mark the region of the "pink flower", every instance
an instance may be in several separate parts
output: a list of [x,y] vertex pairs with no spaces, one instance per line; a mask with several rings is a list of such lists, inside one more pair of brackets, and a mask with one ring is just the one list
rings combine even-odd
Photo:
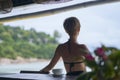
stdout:
[[105,55],[105,52],[103,48],[98,48],[95,50],[95,54],[101,57]]
[[85,54],[85,58],[90,61],[94,61],[95,60],[93,56],[91,54],[87,54],[86,56]]
[[107,60],[108,58],[105,54],[105,52],[103,48],[98,48],[95,50],[95,54],[100,57],[102,57],[103,60]]
[[102,56],[102,57],[104,61],[108,59],[109,58],[105,55]]

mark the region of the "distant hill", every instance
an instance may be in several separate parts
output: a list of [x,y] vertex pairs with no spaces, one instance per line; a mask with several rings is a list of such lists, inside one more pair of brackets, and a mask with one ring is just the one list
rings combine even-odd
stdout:
[[35,32],[37,31],[31,28],[30,30],[23,30],[25,29],[18,26],[16,27],[8,26],[0,24],[0,58],[7,58],[16,59],[17,55],[18,56],[25,58],[41,58],[48,59],[52,57],[54,53],[56,46],[57,48],[58,43],[57,39],[61,36],[60,35],[58,31],[54,31],[54,32],[53,36],[49,36],[51,35],[44,33],[46,32]]

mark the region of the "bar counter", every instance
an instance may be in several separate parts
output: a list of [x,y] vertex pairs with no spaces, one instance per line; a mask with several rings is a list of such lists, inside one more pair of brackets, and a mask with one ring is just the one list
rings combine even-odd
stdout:
[[22,73],[14,73],[2,74],[1,72],[0,76],[0,80],[76,80],[78,76],[66,76],[65,74],[58,76],[51,74],[36,74]]

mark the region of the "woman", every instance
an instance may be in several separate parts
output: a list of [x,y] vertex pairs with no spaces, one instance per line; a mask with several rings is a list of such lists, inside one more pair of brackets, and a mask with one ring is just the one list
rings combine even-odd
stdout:
[[56,49],[54,56],[51,61],[48,65],[49,66],[47,66],[40,71],[41,72],[49,72],[55,65],[60,58],[61,57],[62,57],[64,64],[67,74],[68,75],[79,75],[81,73],[86,71],[86,67],[84,61],[85,57],[84,56],[89,53],[88,49],[87,48],[84,44],[78,44],[77,42],[77,38],[79,34],[81,25],[80,24],[79,20],[75,17],[71,17],[69,18],[68,18],[65,20],[63,25],[66,32],[69,36],[69,40],[68,41],[64,43],[59,45]]

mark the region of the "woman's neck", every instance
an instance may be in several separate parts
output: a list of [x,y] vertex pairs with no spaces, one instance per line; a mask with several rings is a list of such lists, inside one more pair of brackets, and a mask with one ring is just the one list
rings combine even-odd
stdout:
[[70,38],[69,41],[73,43],[77,43],[77,39],[75,38]]

